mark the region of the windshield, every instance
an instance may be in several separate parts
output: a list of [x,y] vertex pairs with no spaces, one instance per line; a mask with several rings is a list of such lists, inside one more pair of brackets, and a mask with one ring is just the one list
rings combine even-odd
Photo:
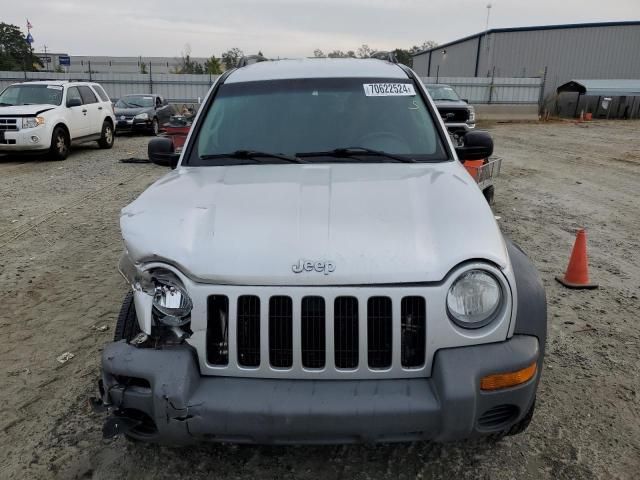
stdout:
[[39,84],[37,85],[13,85],[6,88],[0,95],[0,106],[35,105],[60,105],[62,100],[63,87],[59,85],[49,85]]
[[115,107],[120,108],[139,108],[154,107],[154,100],[152,96],[138,95],[128,95],[130,96],[125,96],[119,99],[115,105]]
[[[439,161],[447,158],[429,110],[410,80],[386,79],[341,79],[309,79],[262,81],[224,84],[220,88],[204,119],[190,156],[184,163],[192,165],[211,165],[210,157],[236,151],[254,151],[275,153],[293,156],[306,154],[305,159],[311,162],[338,160],[329,158],[335,149],[360,147],[398,155],[405,155],[419,161]],[[382,161],[380,157],[369,156],[371,161]],[[326,155],[309,155],[315,152],[326,152]]]
[[426,87],[428,91],[434,101],[461,101],[457,93],[452,87],[444,85],[436,86],[431,85]]

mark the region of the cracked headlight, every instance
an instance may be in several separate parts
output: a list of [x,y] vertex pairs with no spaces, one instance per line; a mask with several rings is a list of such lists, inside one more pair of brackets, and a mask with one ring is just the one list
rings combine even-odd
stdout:
[[450,316],[455,323],[464,328],[479,328],[488,324],[494,319],[502,304],[503,300],[502,288],[496,278],[491,274],[483,270],[476,269],[463,272],[452,284],[447,295],[447,308]]
[[178,278],[170,272],[162,270],[152,272],[152,276],[155,283],[155,290],[153,296],[153,307],[155,311],[157,320],[161,323],[167,326],[176,327],[182,326],[190,321],[190,314],[193,307],[193,302]]
[[22,120],[22,127],[23,129],[32,128],[45,124],[45,120],[43,116],[38,116],[36,117],[24,117]]
[[148,120],[149,118],[149,117],[148,113],[143,113],[136,115],[134,118],[138,120]]

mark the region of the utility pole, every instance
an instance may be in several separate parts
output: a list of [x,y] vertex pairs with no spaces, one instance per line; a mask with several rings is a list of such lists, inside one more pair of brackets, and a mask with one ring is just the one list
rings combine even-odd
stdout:
[[492,7],[491,3],[486,4],[487,12],[485,31],[485,38],[487,54],[487,69],[488,71],[487,76],[489,76],[490,72],[491,65],[490,64],[491,60],[490,55],[491,52],[489,36],[489,27],[490,15]]
[[[31,34],[31,30],[32,26],[28,19],[26,19],[26,24],[28,33],[26,39],[26,40],[29,45],[29,50],[30,54],[29,59],[30,64],[29,69],[30,71],[33,70],[33,38]],[[26,67],[25,69],[25,79],[26,77]]]
[[45,70],[48,71],[49,71],[49,58],[47,54],[47,46],[45,45],[43,46],[45,57],[45,66],[46,64]]

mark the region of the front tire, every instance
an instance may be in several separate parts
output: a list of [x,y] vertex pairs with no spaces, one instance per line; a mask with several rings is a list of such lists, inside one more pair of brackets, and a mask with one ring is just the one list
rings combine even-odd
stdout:
[[62,127],[59,126],[54,129],[52,136],[51,144],[49,154],[50,159],[56,161],[60,161],[64,160],[68,157],[70,148],[70,139],[68,134],[66,130]]
[[100,140],[98,140],[98,144],[100,148],[105,149],[109,149],[113,147],[114,141],[114,130],[112,124],[108,121],[104,121],[102,127]]
[[114,336],[114,341],[125,340],[129,342],[137,335],[141,332],[138,321],[135,309],[134,297],[133,292],[129,292],[126,296],[118,316]]

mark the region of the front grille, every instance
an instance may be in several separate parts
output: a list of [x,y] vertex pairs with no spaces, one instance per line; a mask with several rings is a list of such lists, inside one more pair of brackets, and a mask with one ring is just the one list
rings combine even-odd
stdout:
[[502,428],[512,421],[518,416],[519,410],[517,406],[509,404],[501,405],[492,408],[483,413],[478,420],[478,426],[483,429],[491,429]]
[[242,295],[238,296],[210,295],[207,301],[206,359],[210,366],[220,368],[253,368],[263,372],[275,373],[279,370],[311,373],[315,369],[317,375],[332,372],[331,378],[341,378],[346,374],[382,371],[393,373],[424,367],[426,354],[426,300],[420,296],[391,297],[374,295],[367,297],[344,296],[330,297],[315,295],[296,297],[275,294],[271,295]]
[[241,366],[248,367],[258,367],[260,364],[260,302],[259,297],[251,295],[246,295],[238,297],[237,310],[237,342],[238,362]]
[[469,113],[468,109],[464,108],[438,108],[438,110],[445,123],[463,123],[467,121],[469,117]]
[[0,130],[3,131],[17,131],[18,129],[17,119],[11,118],[0,118]]

